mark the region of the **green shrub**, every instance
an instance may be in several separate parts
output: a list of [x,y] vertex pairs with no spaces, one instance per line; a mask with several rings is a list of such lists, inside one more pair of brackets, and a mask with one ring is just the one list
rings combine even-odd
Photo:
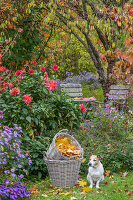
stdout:
[[38,176],[38,178],[45,178],[48,174],[47,168],[44,162],[43,157],[43,152],[47,150],[50,143],[50,141],[49,137],[39,136],[35,137],[37,138],[31,139],[30,137],[26,136],[22,138],[22,143],[23,141],[22,148],[25,149],[29,154],[30,152],[32,162],[30,168],[27,164],[28,174],[28,176],[32,176],[33,175]]
[[133,149],[132,142],[129,140],[128,140],[121,136],[121,140],[112,139],[112,137],[110,136],[106,137],[104,133],[103,133],[102,137],[101,135],[93,136],[91,135],[90,137],[82,131],[80,131],[77,135],[76,137],[78,141],[79,141],[83,149],[84,147],[84,158],[86,158],[85,162],[81,164],[81,174],[87,174],[88,170],[88,166],[87,164],[89,161],[89,155],[88,155],[90,152],[96,155],[100,154],[101,156],[102,154],[103,158],[101,161],[104,167],[104,169],[110,170],[112,172],[110,173],[117,172],[118,172],[122,170],[131,170],[133,166],[132,165],[132,155]]

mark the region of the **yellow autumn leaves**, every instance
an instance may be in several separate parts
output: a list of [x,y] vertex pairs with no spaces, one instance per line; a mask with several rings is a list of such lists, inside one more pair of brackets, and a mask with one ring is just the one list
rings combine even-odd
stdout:
[[59,135],[61,136],[57,137],[55,141],[56,147],[61,154],[61,155],[69,157],[76,156],[77,154],[77,156],[81,154],[81,152],[79,148],[73,144],[74,143],[70,141],[70,139],[64,136]]

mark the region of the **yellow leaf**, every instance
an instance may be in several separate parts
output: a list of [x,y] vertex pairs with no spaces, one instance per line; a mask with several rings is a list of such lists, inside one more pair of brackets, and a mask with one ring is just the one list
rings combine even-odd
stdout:
[[86,158],[83,158],[82,162],[83,164],[86,160]]
[[88,183],[83,180],[79,180],[78,183],[78,185],[84,187],[86,185],[88,185],[86,184]]
[[71,157],[71,156],[80,155],[81,152],[78,147],[74,146],[73,142],[71,142],[69,138],[62,136],[58,136],[60,137],[57,137],[55,141],[56,147],[61,154],[62,155],[66,156]]
[[64,195],[66,196],[72,193],[70,192],[66,192]]
[[87,192],[93,189],[90,187],[86,187],[82,189],[84,190],[83,191]]
[[66,193],[59,193],[59,195],[64,195]]
[[115,43],[112,43],[112,48],[116,47],[115,46]]
[[106,170],[105,173],[106,176],[109,176],[110,175],[110,171],[108,170]]

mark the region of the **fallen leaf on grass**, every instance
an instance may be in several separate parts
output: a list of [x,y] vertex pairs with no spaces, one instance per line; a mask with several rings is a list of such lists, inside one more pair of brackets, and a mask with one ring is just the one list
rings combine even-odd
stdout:
[[131,191],[127,190],[124,191],[128,194],[126,195],[130,195],[129,196],[133,193]]
[[73,192],[66,192],[64,195],[66,196],[71,194]]
[[60,195],[64,195],[66,193],[57,193]]
[[112,181],[111,180],[111,184],[114,184],[116,182]]
[[81,192],[79,193],[81,194],[88,194],[84,191],[83,191]]
[[40,195],[43,197],[48,197],[48,195],[44,194]]
[[70,200],[76,200],[78,198],[74,197],[71,197]]
[[109,170],[105,170],[105,176],[109,176],[110,175],[110,171]]
[[108,182],[103,183],[106,185],[108,185]]
[[131,196],[129,195],[133,194],[129,191],[127,193],[127,195]]
[[34,187],[29,189],[31,192],[31,193],[35,193],[33,194],[38,193],[37,187],[35,185]]
[[128,185],[125,185],[125,187],[128,187]]
[[87,192],[93,189],[90,187],[86,187],[82,189],[84,190],[83,191]]
[[87,182],[83,180],[79,180],[78,183],[79,186],[83,187],[88,184],[87,183]]
[[115,177],[113,176],[108,177],[111,179],[112,179]]
[[121,192],[123,191],[118,188],[120,187],[117,188],[119,192]]

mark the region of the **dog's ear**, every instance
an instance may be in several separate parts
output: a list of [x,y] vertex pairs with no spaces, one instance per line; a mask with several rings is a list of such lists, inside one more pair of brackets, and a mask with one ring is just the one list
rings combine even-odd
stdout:
[[88,156],[90,157],[94,154],[91,153],[89,153]]
[[97,157],[99,160],[103,158],[105,156],[101,155],[97,155]]

